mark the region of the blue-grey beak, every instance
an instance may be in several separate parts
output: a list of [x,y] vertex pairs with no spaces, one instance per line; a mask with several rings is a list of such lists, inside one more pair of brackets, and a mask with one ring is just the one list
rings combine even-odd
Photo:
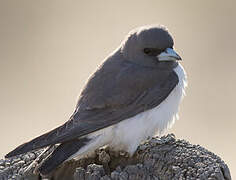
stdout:
[[180,56],[171,48],[167,48],[166,50],[157,56],[158,60],[161,61],[177,61],[182,60]]

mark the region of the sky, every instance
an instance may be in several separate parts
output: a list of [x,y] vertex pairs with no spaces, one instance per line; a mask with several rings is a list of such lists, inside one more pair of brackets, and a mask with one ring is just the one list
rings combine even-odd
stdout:
[[188,74],[188,86],[184,100],[180,108],[180,118],[167,133],[174,133],[177,138],[185,139],[194,144],[199,144],[218,155],[226,162],[230,169],[232,177],[236,177],[235,141],[236,137],[236,122],[235,118],[236,86],[236,58],[235,54],[236,30],[236,1],[231,0],[221,1],[217,0],[199,1],[188,0],[170,1],[151,0],[143,1],[119,1],[101,0],[97,1],[51,0],[32,1],[28,0],[0,0],[0,123],[1,127],[0,136],[1,147],[0,152],[0,158],[17,146],[60,125],[68,120],[75,107],[78,96],[91,73],[95,71],[98,66],[113,50],[117,48],[127,33],[135,27],[151,24],[162,24],[166,26],[174,38],[176,50],[183,60],[182,64]]

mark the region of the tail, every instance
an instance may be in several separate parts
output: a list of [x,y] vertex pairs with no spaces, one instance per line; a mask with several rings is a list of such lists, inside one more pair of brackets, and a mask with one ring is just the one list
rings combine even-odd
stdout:
[[75,128],[71,128],[72,125],[73,127],[73,121],[68,121],[63,125],[54,129],[53,130],[42,135],[34,139],[19,146],[12,151],[5,155],[5,158],[7,158],[21,154],[34,150],[42,148],[47,146],[56,144],[60,143],[64,143],[73,139],[78,139],[77,135],[79,131]]
[[59,136],[56,135],[58,130],[61,128],[59,127],[38,137],[37,137],[30,141],[23,144],[22,144],[16,148],[12,151],[5,155],[5,158],[13,157],[14,156],[29,152],[30,151],[38,149],[51,145],[58,143],[61,143],[57,141],[54,140]]
[[38,169],[41,175],[47,175],[51,173],[54,170],[61,164],[74,154],[82,147],[88,143],[91,140],[85,137],[86,138],[84,138],[73,140],[60,144],[53,152],[41,165]]

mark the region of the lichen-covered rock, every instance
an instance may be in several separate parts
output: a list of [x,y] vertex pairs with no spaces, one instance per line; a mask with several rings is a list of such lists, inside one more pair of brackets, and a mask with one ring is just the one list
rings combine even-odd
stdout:
[[[198,145],[193,145],[183,140],[176,140],[173,134],[159,138],[153,138],[140,145],[133,157],[128,157],[126,153],[110,151],[109,148],[103,148],[97,151],[95,157],[84,158],[77,161],[69,161],[60,166],[48,179],[54,179],[67,180],[71,179],[80,180],[157,180],[197,179],[201,180],[206,179],[227,180],[231,180],[230,172],[226,164],[215,154]],[[5,160],[0,160],[0,180],[9,179],[27,179],[32,180],[37,179],[39,175],[34,175],[32,170],[25,175],[24,171],[41,153],[41,158],[47,156],[43,154],[41,150],[32,153]]]

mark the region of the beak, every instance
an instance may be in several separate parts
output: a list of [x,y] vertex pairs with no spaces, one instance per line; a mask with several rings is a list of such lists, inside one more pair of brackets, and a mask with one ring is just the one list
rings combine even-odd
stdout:
[[182,60],[180,56],[171,48],[167,48],[166,50],[157,56],[158,60],[161,61],[177,61]]

